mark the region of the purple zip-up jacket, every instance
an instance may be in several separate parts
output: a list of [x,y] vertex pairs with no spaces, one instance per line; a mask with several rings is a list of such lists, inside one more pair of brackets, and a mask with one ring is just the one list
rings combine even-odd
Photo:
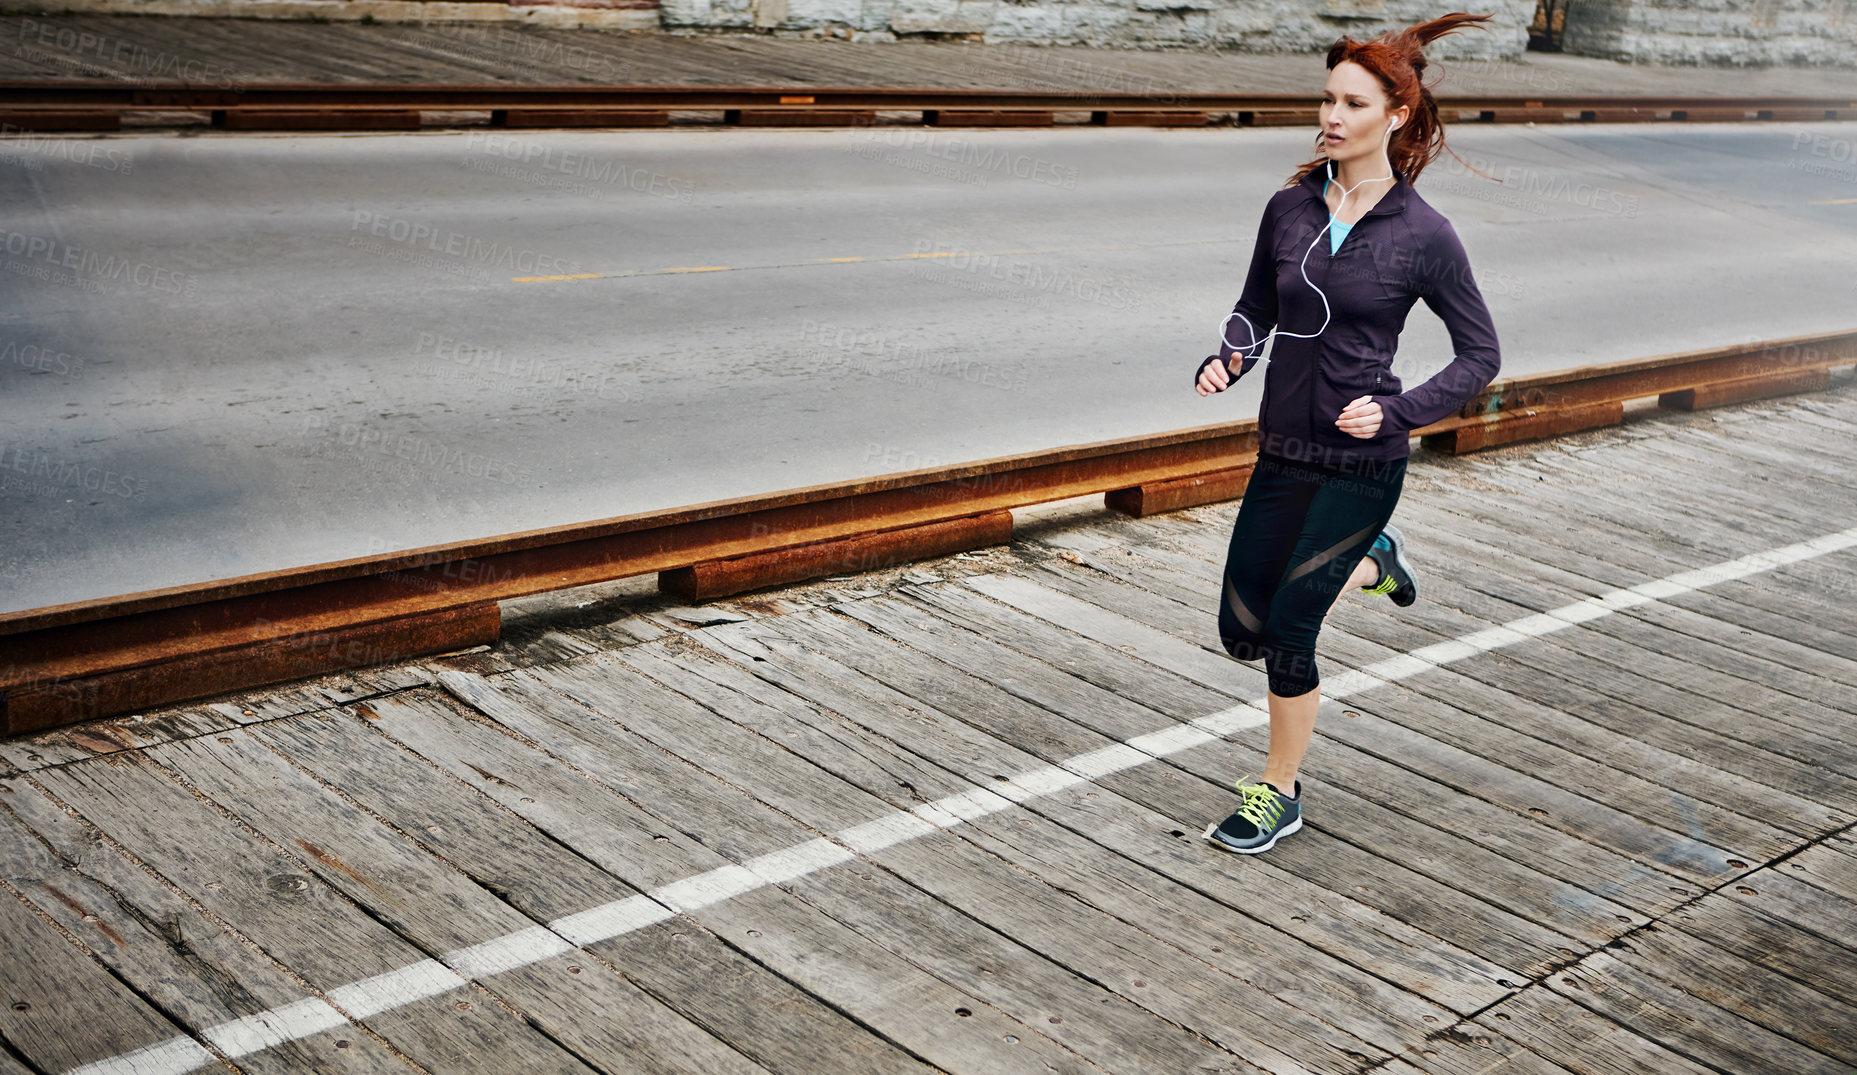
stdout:
[[[1201,362],[1194,381],[1209,363],[1244,354],[1235,382],[1256,363],[1258,348],[1251,346],[1247,317],[1260,341],[1276,326],[1258,418],[1258,450],[1302,461],[1340,466],[1407,457],[1410,431],[1453,414],[1495,378],[1501,364],[1496,332],[1463,248],[1450,222],[1420,197],[1403,175],[1358,222],[1332,255],[1326,230],[1330,217],[1323,193],[1326,168],[1317,168],[1295,186],[1275,191],[1265,207],[1244,286],[1218,353]],[[1407,314],[1420,297],[1445,322],[1456,357],[1426,382],[1406,391],[1390,368]],[[1373,437],[1355,437],[1334,425],[1347,402],[1368,395],[1382,407],[1381,426]],[[1302,279],[1304,274],[1327,295],[1331,314],[1326,328],[1312,340],[1286,335],[1315,333],[1324,323],[1323,299]]]

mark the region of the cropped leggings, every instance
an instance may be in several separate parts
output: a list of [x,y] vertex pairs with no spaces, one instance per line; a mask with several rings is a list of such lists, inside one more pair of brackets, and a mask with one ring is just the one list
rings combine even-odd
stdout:
[[1301,462],[1260,452],[1243,495],[1235,521],[1223,577],[1219,627],[1222,644],[1237,660],[1263,660],[1271,692],[1286,698],[1306,694],[1319,684],[1314,651],[1321,623],[1353,571],[1392,516],[1403,485],[1407,460],[1373,461],[1345,466]]

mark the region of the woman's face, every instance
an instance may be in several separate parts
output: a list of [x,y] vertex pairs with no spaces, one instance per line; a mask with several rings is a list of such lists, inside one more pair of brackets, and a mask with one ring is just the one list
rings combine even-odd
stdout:
[[1361,65],[1344,60],[1329,71],[1319,112],[1320,125],[1328,158],[1339,162],[1380,153],[1388,124],[1407,115],[1410,109],[1401,107],[1388,116],[1387,96],[1378,79]]

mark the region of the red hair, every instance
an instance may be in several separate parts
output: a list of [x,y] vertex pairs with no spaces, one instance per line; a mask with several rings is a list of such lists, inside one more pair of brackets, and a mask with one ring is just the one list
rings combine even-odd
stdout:
[[[1489,20],[1493,16],[1453,12],[1405,29],[1387,32],[1364,42],[1345,36],[1332,45],[1326,57],[1330,71],[1343,61],[1357,63],[1377,78],[1388,98],[1386,110],[1390,113],[1403,106],[1411,109],[1407,119],[1392,131],[1387,153],[1394,170],[1412,183],[1445,146],[1442,121],[1430,88],[1420,80],[1428,62],[1422,52],[1422,46],[1448,33]],[[1327,164],[1325,154],[1299,167],[1285,187],[1293,187],[1311,172]]]

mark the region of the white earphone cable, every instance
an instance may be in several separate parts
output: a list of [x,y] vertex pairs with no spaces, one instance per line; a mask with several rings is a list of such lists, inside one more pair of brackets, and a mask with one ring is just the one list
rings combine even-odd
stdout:
[[[1251,358],[1277,335],[1298,338],[1314,338],[1323,333],[1333,314],[1325,293],[1307,277],[1306,258],[1316,244],[1329,233],[1341,208],[1352,191],[1365,183],[1393,179],[1389,163],[1389,175],[1361,181],[1352,187],[1346,188],[1335,212],[1331,213],[1329,225],[1319,230],[1299,263],[1299,270],[1304,280],[1321,298],[1325,313],[1323,324],[1314,334],[1287,333],[1276,327],[1260,342],[1257,338],[1254,325],[1236,308],[1222,320],[1220,328],[1221,345],[1233,348],[1234,354],[1241,355],[1251,351]],[[1251,335],[1250,342],[1241,347],[1232,344],[1227,333],[1229,322],[1234,316],[1243,319]],[[1393,129],[1400,124],[1395,118],[1389,123],[1383,136],[1383,151]],[[1328,163],[1329,179],[1333,180],[1334,164],[1331,159]]]

